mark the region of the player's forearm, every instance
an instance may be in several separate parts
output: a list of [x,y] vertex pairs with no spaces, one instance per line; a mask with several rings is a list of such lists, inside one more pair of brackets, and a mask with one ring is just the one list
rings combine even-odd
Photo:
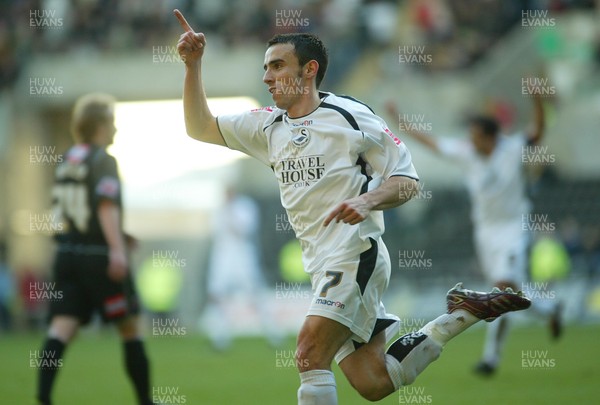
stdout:
[[370,207],[371,210],[383,210],[400,206],[415,196],[418,189],[416,180],[402,176],[394,176],[386,180],[377,188],[367,193],[362,196]]
[[110,249],[122,252],[126,251],[125,242],[122,230],[121,229],[121,213],[119,207],[115,204],[109,201],[102,201],[99,206],[98,211],[98,219],[105,238]]
[[435,138],[429,135],[416,130],[406,129],[404,132],[409,135],[413,139],[414,139],[434,152],[439,153],[439,147]]
[[209,126],[211,121],[215,119],[212,115],[208,106],[207,98],[204,91],[201,75],[201,62],[186,64],[186,69],[184,83],[183,101],[184,107],[184,113],[186,128],[188,135],[193,138],[201,141],[205,141],[203,135]]
[[400,124],[400,128],[409,136],[430,149],[435,152],[439,152],[439,148],[437,143],[435,139],[429,135],[416,130],[412,129],[410,125],[405,125],[407,124],[401,116],[395,103],[389,100],[386,104],[387,112],[398,120]]
[[542,139],[545,128],[545,121],[543,104],[541,95],[534,95],[533,100],[534,104],[533,121],[533,127],[532,132],[530,135],[530,141],[535,144],[539,142]]

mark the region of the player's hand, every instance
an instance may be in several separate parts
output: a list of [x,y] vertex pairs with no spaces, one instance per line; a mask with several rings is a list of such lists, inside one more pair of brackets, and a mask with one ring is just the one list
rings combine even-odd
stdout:
[[388,100],[385,104],[385,109],[387,113],[391,116],[395,117],[399,117],[399,113],[398,108],[395,102],[391,100]]
[[109,256],[108,275],[110,279],[116,282],[120,282],[124,280],[127,274],[128,264],[126,255],[124,251],[116,249],[109,249]]
[[362,197],[357,197],[344,201],[333,210],[323,223],[323,226],[328,226],[334,219],[337,224],[341,221],[348,224],[353,225],[360,223],[367,217],[371,210],[371,208]]
[[203,55],[206,43],[206,39],[204,33],[195,33],[181,12],[177,9],[175,9],[174,14],[177,18],[181,26],[185,32],[180,37],[177,47],[178,52],[182,60],[187,64],[194,63],[200,60]]
[[138,240],[134,237],[128,234],[124,234],[125,242],[127,249],[128,252],[131,252],[137,249],[138,249],[139,245]]

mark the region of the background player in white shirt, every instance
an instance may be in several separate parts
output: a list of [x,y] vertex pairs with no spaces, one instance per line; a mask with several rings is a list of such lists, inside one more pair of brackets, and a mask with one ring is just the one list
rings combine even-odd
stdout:
[[184,83],[184,113],[188,135],[195,139],[239,150],[270,166],[279,182],[281,200],[302,247],[305,271],[310,274],[314,296],[297,341],[297,365],[300,372],[299,404],[338,404],[331,362],[335,359],[354,388],[366,399],[378,400],[413,382],[418,374],[439,355],[446,342],[480,319],[492,319],[505,312],[529,307],[529,301],[518,294],[509,291],[486,294],[463,290],[459,284],[448,293],[448,311],[418,331],[399,338],[386,350],[386,342],[397,332],[398,318],[385,312],[381,297],[387,287],[391,268],[387,251],[382,241],[383,217],[381,210],[398,206],[409,200],[416,191],[417,175],[406,147],[368,107],[353,99],[317,91],[327,67],[327,52],[317,36],[306,34],[276,35],[269,43],[265,56],[263,80],[277,105],[240,114],[212,117],[201,82],[201,60],[206,42],[203,34],[194,32],[179,11],[174,11],[186,33],[179,38],[178,51],[186,67]]
[[[526,194],[526,181],[523,163],[527,148],[538,144],[544,133],[544,112],[540,95],[532,96],[534,110],[533,125],[527,133],[517,133],[509,136],[501,134],[497,120],[486,116],[475,116],[470,119],[470,140],[439,138],[405,127],[407,134],[433,151],[462,167],[472,206],[472,219],[474,226],[474,239],[477,255],[486,279],[496,287],[503,288],[521,289],[527,283],[527,262],[530,237],[525,223],[531,210],[531,204]],[[508,317],[503,317],[497,321],[489,324],[481,362],[476,366],[475,371],[485,375],[493,374],[499,362],[502,348],[507,333]],[[555,338],[560,334],[560,307],[557,302],[534,300],[532,308],[550,318],[551,332]],[[400,118],[397,109],[393,103],[388,103],[388,113]],[[530,94],[540,94],[532,90]]]
[[253,310],[261,324],[261,331],[273,346],[277,346],[282,340],[275,327],[272,314],[264,298],[267,286],[261,270],[259,250],[257,239],[260,223],[259,207],[253,199],[237,192],[234,187],[226,187],[225,200],[213,216],[213,240],[208,267],[207,286],[208,299],[202,323],[215,349],[220,350],[228,349],[233,339],[234,315],[231,310],[230,302],[233,301]]

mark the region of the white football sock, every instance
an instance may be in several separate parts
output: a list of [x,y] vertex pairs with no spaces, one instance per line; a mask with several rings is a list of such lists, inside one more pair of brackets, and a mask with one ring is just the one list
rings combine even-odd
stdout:
[[298,390],[298,405],[337,405],[337,398],[335,378],[333,372],[328,370],[311,370],[300,373],[301,384]]
[[386,367],[390,378],[396,392],[400,387],[412,384],[420,373],[431,363],[439,357],[443,348],[439,343],[425,335],[421,331],[405,335],[392,344],[385,356]]
[[480,320],[469,312],[462,309],[457,309],[450,314],[444,314],[426,324],[421,330],[424,333],[443,346],[450,340]]
[[399,361],[393,356],[389,354],[385,354],[385,358],[386,368],[392,382],[394,386],[394,390],[396,391],[403,385],[402,374],[402,367]]

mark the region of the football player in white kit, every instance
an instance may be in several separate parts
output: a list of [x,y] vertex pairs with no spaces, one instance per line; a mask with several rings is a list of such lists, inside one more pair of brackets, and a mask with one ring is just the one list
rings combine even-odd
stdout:
[[183,101],[187,132],[192,138],[242,151],[271,167],[279,183],[281,200],[302,247],[304,269],[310,276],[314,295],[297,341],[296,361],[300,373],[299,404],[329,405],[337,403],[336,385],[330,364],[335,359],[353,387],[366,399],[378,400],[413,382],[418,374],[439,356],[443,345],[450,339],[481,319],[491,320],[506,312],[526,308],[531,304],[528,299],[510,290],[481,293],[463,289],[460,283],[447,293],[448,311],[416,332],[400,337],[386,351],[386,344],[398,331],[398,317],[386,313],[381,298],[388,284],[391,268],[389,256],[381,238],[383,231],[383,210],[401,205],[415,193],[418,177],[405,146],[367,106],[353,99],[317,90],[327,68],[327,53],[321,41],[312,34],[279,34],[269,41],[265,56],[263,81],[272,95],[275,105],[240,114],[212,117],[202,85],[201,60],[207,42],[204,34],[194,32],[177,9],[175,14],[185,32],[179,39],[178,51],[186,66]]
[[[406,133],[433,151],[462,167],[472,206],[472,219],[474,226],[474,242],[478,258],[486,279],[497,288],[523,289],[527,285],[528,251],[530,236],[526,222],[531,210],[531,204],[526,195],[526,181],[524,167],[529,146],[537,145],[543,136],[544,128],[544,115],[541,96],[533,95],[534,118],[532,128],[527,132],[522,132],[507,136],[500,133],[498,122],[488,116],[475,116],[470,119],[470,140],[437,137],[412,129],[410,125],[402,126]],[[499,362],[502,348],[507,333],[508,317],[504,317],[489,324],[481,360],[474,370],[483,375],[494,374]],[[552,336],[557,338],[561,331],[560,316],[560,305],[557,301],[533,300],[532,309],[549,318]],[[388,103],[388,112],[402,120],[394,104]]]

